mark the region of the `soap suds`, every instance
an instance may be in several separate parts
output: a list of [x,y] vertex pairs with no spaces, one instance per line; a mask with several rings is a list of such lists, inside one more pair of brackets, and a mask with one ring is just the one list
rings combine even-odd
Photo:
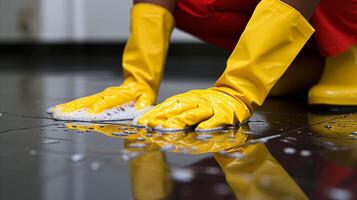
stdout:
[[147,111],[153,107],[151,106],[150,106],[141,110],[136,110],[132,103],[131,103],[119,106],[108,109],[100,113],[89,113],[86,109],[82,109],[77,111],[71,112],[63,112],[60,110],[54,108],[50,108],[46,111],[51,114],[53,118],[58,120],[77,121],[95,122],[106,121],[112,121],[131,120]]

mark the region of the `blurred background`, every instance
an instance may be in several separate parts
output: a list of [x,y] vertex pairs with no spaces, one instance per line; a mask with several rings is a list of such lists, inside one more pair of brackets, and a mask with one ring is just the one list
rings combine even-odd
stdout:
[[[0,70],[38,69],[43,70],[100,70],[110,72],[117,72],[120,76],[121,56],[126,41],[129,36],[131,0],[15,0],[0,0]],[[225,50],[209,45],[175,28],[172,38],[172,42],[167,60],[167,66],[166,74],[170,76],[196,76],[217,78],[222,71],[228,54]]]
[[[125,42],[129,35],[129,29],[130,9],[132,4],[131,0],[72,0],[0,0],[0,42],[36,42],[45,43],[78,42]],[[173,37],[173,41],[178,42],[196,42],[199,41],[182,32],[175,30]]]

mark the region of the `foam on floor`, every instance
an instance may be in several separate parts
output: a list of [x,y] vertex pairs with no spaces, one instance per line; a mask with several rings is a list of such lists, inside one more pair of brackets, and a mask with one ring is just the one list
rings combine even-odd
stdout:
[[77,111],[71,112],[63,112],[60,110],[52,108],[49,108],[47,111],[51,114],[53,118],[59,120],[78,121],[93,122],[108,121],[112,121],[131,120],[140,115],[151,109],[152,106],[150,106],[141,110],[136,110],[132,103],[128,104],[127,104],[115,107],[105,110],[101,113],[89,113],[86,109],[82,109]]

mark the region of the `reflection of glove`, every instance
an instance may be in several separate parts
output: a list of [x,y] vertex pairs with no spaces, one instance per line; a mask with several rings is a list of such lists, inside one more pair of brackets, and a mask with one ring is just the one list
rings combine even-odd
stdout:
[[175,132],[168,134],[152,134],[152,136],[148,137],[145,136],[145,130],[141,129],[138,133],[144,138],[153,143],[161,147],[163,150],[172,152],[190,154],[203,154],[213,152],[226,151],[230,151],[238,146],[242,144],[246,141],[247,137],[242,127],[237,130],[230,130],[222,132],[216,131],[218,132],[205,133],[207,134],[192,132]]
[[85,108],[91,113],[99,113],[107,109],[131,102],[135,102],[135,109],[140,110],[154,104],[156,100],[156,95],[158,91],[168,47],[171,33],[174,26],[174,19],[170,12],[159,6],[151,4],[140,3],[133,6],[131,18],[131,34],[124,51],[123,58],[124,82],[121,86],[109,88],[101,92],[87,97],[81,98],[65,104],[58,105],[55,110],[66,112],[71,112]]
[[[111,124],[98,124],[84,123],[78,122],[80,123],[67,123],[66,126],[67,129],[76,130],[84,132],[96,132],[102,134],[106,136],[115,138],[120,139],[125,139],[134,140],[141,136],[135,133],[136,130],[127,125]],[[126,133],[130,133],[131,134],[126,134]]]
[[197,129],[208,129],[236,123],[243,122],[252,115],[252,103],[261,105],[272,87],[282,75],[302,48],[313,32],[313,29],[302,15],[293,8],[278,0],[262,0],[256,8],[251,18],[235,48],[227,62],[227,68],[214,87],[206,90],[195,90],[169,98],[141,117],[138,122],[139,124],[146,125],[153,127],[160,125],[164,128],[184,128],[188,126],[199,124]]
[[134,196],[136,200],[155,200],[166,199],[172,191],[172,182],[169,171],[169,166],[167,165],[165,155],[160,151],[149,151],[151,152],[146,152],[130,161],[130,171],[132,184],[132,188]]
[[294,199],[299,200],[308,199],[304,193],[284,169],[274,158],[267,149],[264,144],[247,145],[237,150],[243,155],[241,158],[233,158],[229,156],[219,154],[219,152],[213,155],[222,168],[226,177],[226,180],[238,199],[244,199],[248,200],[259,199],[269,200],[282,199]]

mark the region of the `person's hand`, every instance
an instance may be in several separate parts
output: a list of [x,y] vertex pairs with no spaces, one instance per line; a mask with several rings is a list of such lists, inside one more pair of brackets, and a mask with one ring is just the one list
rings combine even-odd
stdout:
[[250,110],[241,100],[230,95],[222,88],[215,87],[204,90],[192,90],[188,92],[174,96],[169,98],[146,113],[139,118],[137,123],[140,125],[144,125],[149,127],[161,129],[183,129],[192,126],[197,126],[196,130],[202,130],[222,128],[228,125],[234,125],[244,121],[250,117],[252,113]]
[[152,105],[155,103],[156,95],[154,91],[149,87],[142,83],[137,83],[128,81],[117,87],[110,87],[106,89],[101,92],[88,96],[77,99],[63,104],[57,105],[53,111],[54,112],[60,111],[61,112],[72,112],[84,109],[90,113],[100,113],[107,109],[119,106],[130,103],[134,104],[136,110],[140,110]]
[[[160,6],[153,4],[134,4],[131,11],[131,33],[124,50],[122,59],[124,83],[117,87],[111,87],[91,96],[81,98],[64,104],[58,105],[52,111],[52,118],[61,120],[92,121],[123,120],[132,119],[147,110],[145,108],[154,104],[161,80],[171,35],[175,23],[173,15],[166,9]],[[135,108],[131,107],[134,103]]]

